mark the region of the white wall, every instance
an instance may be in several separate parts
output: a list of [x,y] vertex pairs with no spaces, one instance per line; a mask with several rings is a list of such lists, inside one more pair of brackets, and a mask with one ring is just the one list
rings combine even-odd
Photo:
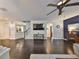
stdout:
[[16,33],[15,35],[15,39],[25,38],[24,37],[24,32],[19,32],[21,33]]
[[10,39],[14,40],[15,39],[24,38],[24,32],[16,32],[16,25],[18,24],[22,25],[24,24],[20,21],[12,21],[4,20],[0,20],[0,39]]
[[9,39],[16,39],[15,36],[15,32],[16,34],[15,29],[16,31],[15,26],[15,22],[13,21],[8,21],[9,29]]
[[15,23],[7,20],[2,19],[4,20],[0,20],[0,39],[15,39]]
[[10,24],[10,21],[4,20],[5,19],[0,19],[0,39],[15,39],[15,34],[14,30],[15,30],[14,26],[16,26],[14,24]]
[[8,40],[9,36],[9,31],[8,22],[4,21],[0,21],[0,39],[4,39],[7,38]]
[[[53,39],[63,39],[63,21],[62,20],[58,21],[59,20],[55,20],[53,23]],[[60,26],[58,29],[57,26]]]

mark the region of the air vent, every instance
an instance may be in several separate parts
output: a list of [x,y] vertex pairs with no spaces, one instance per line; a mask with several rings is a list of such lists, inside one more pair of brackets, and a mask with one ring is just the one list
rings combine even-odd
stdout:
[[1,11],[7,11],[7,9],[5,8],[0,8]]

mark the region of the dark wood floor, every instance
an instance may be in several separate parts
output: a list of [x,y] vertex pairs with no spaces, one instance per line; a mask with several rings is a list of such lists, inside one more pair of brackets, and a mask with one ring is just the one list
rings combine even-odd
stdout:
[[62,41],[64,43],[55,43],[58,41],[54,41],[52,44],[49,40],[34,40],[28,39],[30,40],[19,39],[21,40],[2,40],[1,39],[0,44],[7,47],[11,49],[10,52],[10,59],[29,59],[31,54],[49,54],[47,53],[52,54],[64,54],[73,53],[73,51],[72,44],[73,46],[72,42],[68,42]]

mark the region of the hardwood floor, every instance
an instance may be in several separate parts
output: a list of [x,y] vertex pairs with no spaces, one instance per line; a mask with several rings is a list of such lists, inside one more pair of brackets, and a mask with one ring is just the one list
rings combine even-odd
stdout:
[[[58,41],[54,41],[54,43],[52,43],[48,40],[34,40],[30,39],[24,40],[25,39],[22,39],[18,40],[2,40],[1,39],[0,44],[7,47],[11,49],[10,52],[10,59],[30,59],[30,55],[33,54],[49,54],[47,53],[52,54],[59,54],[60,52],[60,54],[64,53],[65,54],[69,53],[73,53],[73,49],[72,46],[73,44],[69,42],[66,42],[62,41],[64,44],[63,45],[58,43],[55,43]],[[70,49],[71,52],[69,52]],[[61,47],[63,48],[60,48]]]

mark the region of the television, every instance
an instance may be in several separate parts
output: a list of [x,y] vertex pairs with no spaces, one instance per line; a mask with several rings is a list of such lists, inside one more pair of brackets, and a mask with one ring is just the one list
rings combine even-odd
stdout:
[[44,26],[43,25],[45,24],[33,24],[33,30],[44,30]]

